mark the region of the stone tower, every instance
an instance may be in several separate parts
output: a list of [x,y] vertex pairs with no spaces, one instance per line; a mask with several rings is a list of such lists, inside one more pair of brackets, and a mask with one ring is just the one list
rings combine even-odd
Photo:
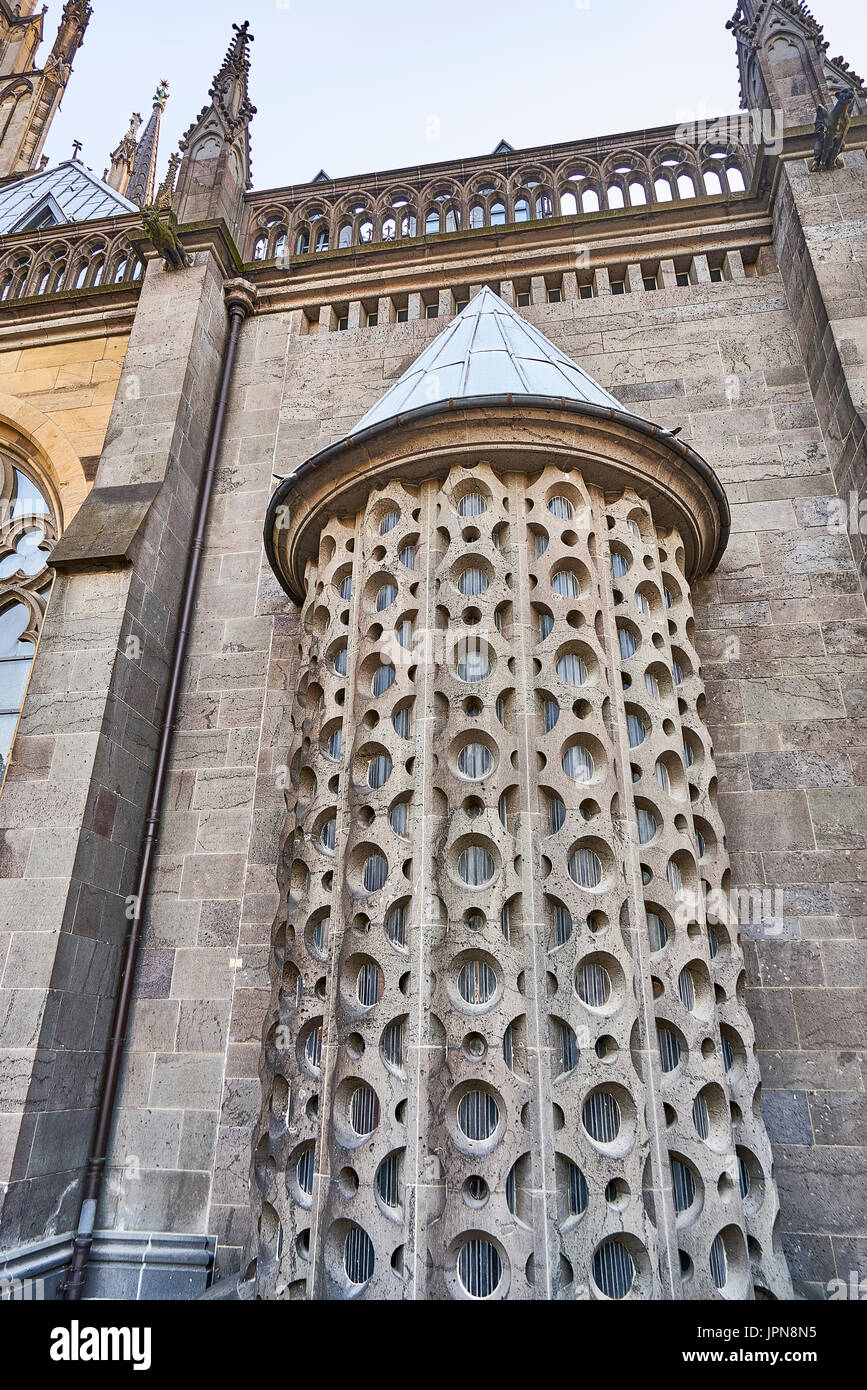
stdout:
[[36,167],[51,125],[68,83],[75,55],[82,43],[92,12],[89,0],[66,0],[55,42],[43,68],[35,67],[36,54],[42,39],[44,11],[34,14],[36,0],[27,0],[13,9],[6,0],[0,0],[0,39],[3,45],[0,61],[0,178],[29,172]]
[[791,1290],[775,1230],[777,1212],[737,927],[726,907],[729,871],[690,600],[690,584],[720,560],[730,524],[725,494],[705,462],[670,434],[627,410],[489,289],[483,288],[348,436],[283,481],[270,505],[265,542],[282,583],[301,608],[298,688],[288,769],[290,809],[279,866],[283,897],[272,961],[273,1003],[266,1039],[266,1105],[254,1166],[260,1197],[255,1286],[263,1297],[380,1299],[785,1296]]

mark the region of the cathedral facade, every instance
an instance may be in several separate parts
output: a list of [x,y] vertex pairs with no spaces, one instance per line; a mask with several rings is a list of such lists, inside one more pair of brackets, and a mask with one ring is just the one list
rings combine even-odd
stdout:
[[51,168],[41,152],[93,15],[87,0],[69,0],[42,68],[43,13],[0,0],[0,758],[0,1281],[51,1298],[666,1300],[823,1298],[867,1269],[867,1099],[863,1072],[867,855],[867,402],[867,91],[798,0],[741,0],[731,22],[743,107],[729,118],[520,150],[503,141],[491,155],[265,190],[251,188],[250,27],[237,24],[204,106],[164,168],[158,153],[167,82],[123,135],[100,178],[79,156]]

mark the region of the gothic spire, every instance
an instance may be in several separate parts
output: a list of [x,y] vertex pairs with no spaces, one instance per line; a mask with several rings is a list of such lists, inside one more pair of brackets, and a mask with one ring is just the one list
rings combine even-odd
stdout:
[[111,155],[111,168],[107,175],[108,184],[121,194],[125,195],[134,171],[137,146],[137,136],[142,124],[142,116],[135,111],[131,116],[129,127],[119,144]]
[[179,222],[223,219],[232,235],[236,235],[240,224],[244,194],[251,181],[250,124],[256,110],[249,97],[250,45],[253,39],[246,22],[233,25],[233,37],[223,62],[209,90],[210,100],[186,133],[180,146],[183,155],[177,187],[176,206]]
[[15,120],[7,120],[0,142],[0,177],[28,172],[37,166],[53,119],[64,93],[71,74],[74,57],[83,42],[92,12],[89,0],[66,0],[53,46],[43,65],[37,66],[36,54],[42,38],[45,9],[34,15],[34,6],[30,3],[14,8],[5,3],[0,16],[0,36],[2,51],[0,58],[0,75],[26,78],[26,87],[16,88],[14,107]]
[[137,146],[133,171],[126,195],[140,207],[152,204],[154,196],[159,137],[161,118],[165,108],[169,93],[169,83],[164,79],[159,85],[155,93],[152,112],[144,133]]

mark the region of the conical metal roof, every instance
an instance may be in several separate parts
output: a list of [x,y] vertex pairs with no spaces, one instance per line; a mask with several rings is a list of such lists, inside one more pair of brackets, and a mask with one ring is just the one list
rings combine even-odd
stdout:
[[484,287],[357,424],[350,436],[423,406],[469,397],[514,396],[561,398],[622,410],[619,402],[488,287]]

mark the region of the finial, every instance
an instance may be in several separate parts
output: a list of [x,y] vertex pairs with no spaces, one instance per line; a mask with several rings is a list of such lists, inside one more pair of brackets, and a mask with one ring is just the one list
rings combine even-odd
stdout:
[[154,108],[159,107],[160,110],[164,110],[169,96],[169,83],[167,79],[162,79],[157,88],[153,100]]
[[74,162],[80,162],[79,158],[82,148],[82,142],[78,140],[73,140],[73,153],[72,158]]

